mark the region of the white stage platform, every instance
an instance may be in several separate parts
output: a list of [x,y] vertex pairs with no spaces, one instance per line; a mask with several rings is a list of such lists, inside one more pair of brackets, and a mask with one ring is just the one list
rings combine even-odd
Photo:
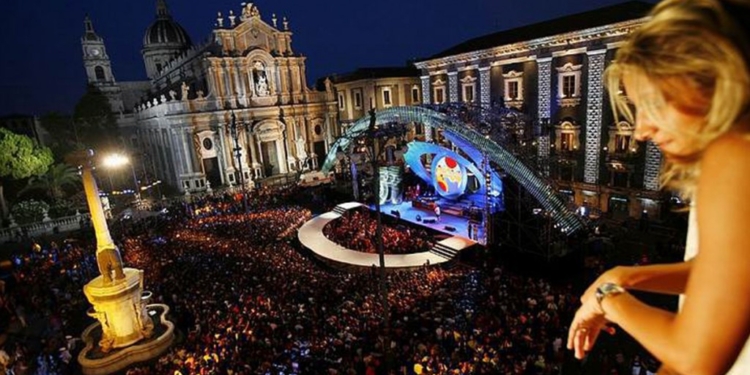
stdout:
[[[337,263],[350,266],[365,267],[379,266],[379,254],[368,253],[347,249],[328,239],[323,233],[323,229],[328,222],[339,218],[341,214],[331,211],[314,218],[305,223],[298,231],[298,237],[301,243],[319,257]],[[443,263],[452,260],[431,252],[421,252],[423,253],[403,254],[398,255],[390,254],[385,254],[385,268],[410,268],[424,266],[428,261],[431,265]],[[464,237],[454,236],[438,242],[442,245],[459,251],[476,243]],[[335,210],[341,212],[364,205],[357,202],[350,202],[339,204]]]

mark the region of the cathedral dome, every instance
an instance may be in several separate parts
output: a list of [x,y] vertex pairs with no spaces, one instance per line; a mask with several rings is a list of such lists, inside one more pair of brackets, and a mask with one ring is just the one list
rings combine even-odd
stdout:
[[165,2],[161,0],[157,2],[157,19],[146,29],[143,41],[144,49],[168,47],[169,48],[184,48],[188,47],[192,44],[188,34],[180,24],[173,20],[167,9]]
[[170,18],[157,18],[146,30],[144,37],[144,48],[154,46],[173,45],[177,45],[186,47],[191,45],[190,39],[186,31],[176,22]]

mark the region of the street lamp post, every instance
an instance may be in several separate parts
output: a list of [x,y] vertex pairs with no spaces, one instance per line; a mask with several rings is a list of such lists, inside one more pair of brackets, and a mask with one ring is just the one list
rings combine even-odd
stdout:
[[111,168],[118,168],[124,165],[129,164],[130,166],[134,183],[134,198],[137,207],[141,203],[140,190],[140,185],[133,164],[128,157],[121,154],[116,153],[107,156],[103,158],[102,164],[104,167]]
[[239,144],[238,134],[237,130],[236,117],[232,110],[231,115],[230,131],[235,144],[234,151],[237,161],[237,165],[239,172],[239,181],[241,185],[241,190],[243,198],[243,208],[246,213],[248,209],[246,193],[245,188],[245,183],[244,174],[242,166],[242,161],[241,148]]
[[371,139],[373,175],[373,192],[376,210],[376,242],[379,259],[380,272],[379,281],[379,287],[382,299],[384,328],[385,333],[384,350],[387,360],[390,347],[390,311],[388,299],[388,288],[386,280],[386,274],[382,230],[381,208],[380,201],[380,178],[379,174],[376,138],[376,117],[374,107],[369,110],[370,120],[368,132]]
[[485,211],[484,215],[485,237],[485,245],[489,246],[494,243],[493,233],[492,210],[492,206],[491,202],[492,198],[492,178],[490,161],[487,152],[483,152],[483,169],[485,180],[486,191],[485,192]]

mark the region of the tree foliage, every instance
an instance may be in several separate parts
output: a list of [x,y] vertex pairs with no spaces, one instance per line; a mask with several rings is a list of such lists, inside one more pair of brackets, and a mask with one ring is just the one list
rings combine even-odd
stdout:
[[87,148],[99,150],[110,149],[117,144],[119,133],[115,117],[107,98],[102,92],[93,86],[89,86],[87,91],[75,106],[73,117],[73,126],[79,140]]
[[0,128],[0,178],[21,179],[39,175],[46,173],[49,166],[53,161],[52,151],[46,147],[40,147],[29,137],[22,135],[16,134],[4,128]]
[[29,200],[19,202],[12,207],[11,212],[16,223],[20,225],[24,225],[43,221],[45,212],[49,209],[49,205],[45,201]]
[[27,186],[17,194],[21,195],[29,191],[38,190],[43,190],[53,201],[57,201],[63,198],[65,187],[77,184],[80,179],[77,169],[67,164],[59,163],[49,168],[46,174],[31,177],[28,181]]
[[52,150],[54,154],[60,157],[73,150],[85,148],[78,135],[78,130],[74,124],[72,116],[57,112],[50,112],[40,117],[41,126],[50,134],[50,138],[48,145]]
[[48,148],[39,146],[29,137],[22,135],[16,134],[4,128],[0,128],[0,209],[3,218],[7,217],[8,210],[4,195],[3,182],[8,179],[16,180],[44,174],[53,160],[52,151]]

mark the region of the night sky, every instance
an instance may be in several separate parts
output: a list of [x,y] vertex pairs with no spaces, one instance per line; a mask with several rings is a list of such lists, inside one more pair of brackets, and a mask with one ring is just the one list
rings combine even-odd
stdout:
[[[318,77],[351,71],[358,67],[387,66],[400,66],[410,59],[428,57],[461,42],[478,36],[618,3],[621,0],[578,0],[574,1],[526,0],[519,1],[483,0],[386,0],[374,1],[340,0],[317,1],[303,0],[265,0],[256,2],[264,21],[270,23],[271,13],[277,14],[281,26],[281,16],[287,16],[293,33],[292,48],[307,57],[307,78],[311,86]],[[91,15],[97,33],[104,38],[117,81],[144,80],[145,72],[140,53],[144,31],[155,18],[155,0],[72,0],[1,0],[0,9],[0,116],[11,114],[28,114],[41,115],[50,111],[70,113],[85,89],[86,79],[82,63],[80,39],[84,31],[83,21],[86,13]],[[231,8],[239,15],[241,1],[231,0],[191,1],[167,0],[171,14],[187,31],[195,44],[210,36],[218,10],[226,16]]]

